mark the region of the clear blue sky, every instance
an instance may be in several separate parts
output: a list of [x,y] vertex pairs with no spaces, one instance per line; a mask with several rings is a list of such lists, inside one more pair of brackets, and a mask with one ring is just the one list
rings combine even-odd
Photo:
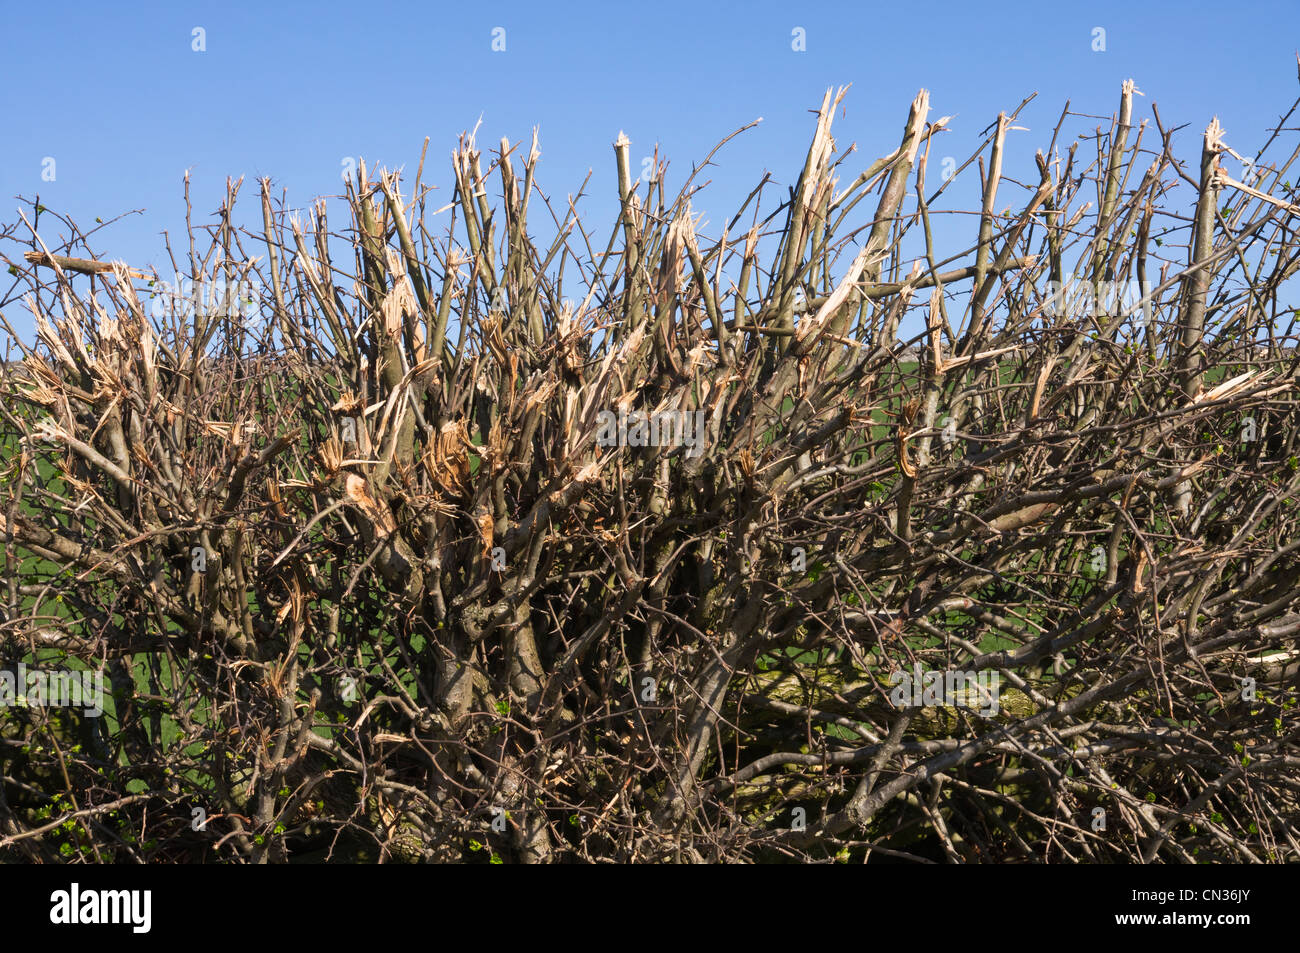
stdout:
[[[431,137],[425,177],[449,194],[449,157],[458,133],[483,119],[478,141],[487,153],[505,135],[518,142],[540,126],[539,183],[560,202],[593,170],[588,207],[606,238],[614,186],[612,142],[621,129],[631,137],[634,166],[659,143],[671,161],[671,186],[724,135],[761,115],[765,121],[721,152],[710,190],[695,203],[714,235],[766,169],[784,186],[798,177],[822,94],[831,85],[853,83],[834,129],[838,144],[858,143],[853,171],[896,146],[909,103],[920,87],[931,90],[932,116],[956,115],[940,152],[965,159],[990,121],[1038,91],[1009,147],[1016,169],[1047,142],[1062,106],[1108,118],[1117,107],[1120,83],[1131,76],[1143,94],[1136,115],[1147,118],[1154,99],[1167,123],[1189,125],[1177,138],[1179,155],[1194,157],[1204,125],[1217,114],[1238,152],[1254,151],[1298,92],[1295,47],[1300,44],[1298,3],[944,3],[421,3],[23,3],[8,0],[0,20],[0,99],[6,119],[0,154],[0,223],[16,222],[19,194],[74,218],[84,228],[124,212],[145,210],[94,236],[96,254],[166,271],[161,232],[183,233],[182,174],[190,168],[197,221],[221,204],[226,176],[245,176],[246,211],[255,212],[256,177],[270,176],[296,206],[340,190],[341,163],[349,156],[414,172],[425,135]],[[25,337],[30,317],[10,306],[5,313]],[[1106,51],[1093,51],[1093,28],[1105,29]],[[505,29],[505,52],[491,49],[495,27]],[[805,30],[806,52],[791,49],[794,29]],[[206,51],[192,50],[194,28],[205,30]],[[46,157],[55,159],[55,181],[42,181]]]

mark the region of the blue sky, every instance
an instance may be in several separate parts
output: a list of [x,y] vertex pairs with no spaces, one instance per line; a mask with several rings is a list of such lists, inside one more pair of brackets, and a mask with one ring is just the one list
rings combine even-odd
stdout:
[[[540,126],[539,183],[560,204],[593,171],[587,203],[603,244],[614,208],[613,141],[621,129],[631,138],[634,166],[658,144],[670,160],[672,186],[728,132],[761,116],[765,122],[731,143],[715,160],[711,187],[695,204],[714,235],[767,169],[783,187],[797,178],[813,128],[812,114],[828,85],[853,84],[834,127],[838,145],[859,144],[852,171],[896,147],[909,103],[921,86],[931,90],[932,116],[956,116],[938,152],[965,159],[995,116],[1037,91],[1009,145],[1011,171],[1029,166],[1035,148],[1046,145],[1064,102],[1108,125],[1124,78],[1136,79],[1140,119],[1155,101],[1168,125],[1188,124],[1176,140],[1179,155],[1192,159],[1207,121],[1218,114],[1233,148],[1252,153],[1296,95],[1300,8],[1295,2],[1153,4],[931,3],[476,3],[73,3],[6,5],[0,35],[0,101],[7,119],[0,149],[0,224],[16,222],[19,195],[70,216],[84,228],[126,212],[144,210],[96,233],[91,245],[100,256],[168,271],[161,232],[180,240],[184,230],[183,173],[190,169],[196,222],[220,205],[227,176],[246,176],[243,201],[255,213],[256,178],[267,174],[295,205],[339,191],[342,163],[350,157],[414,172],[425,136],[431,136],[425,178],[450,196],[449,156],[458,134],[482,119],[478,143],[488,152],[504,135],[519,142]],[[5,313],[25,337],[31,318],[12,306]],[[62,237],[47,217],[41,235],[51,246]],[[493,52],[493,29],[505,29],[505,52]],[[1105,52],[1092,50],[1096,27],[1105,29]],[[791,49],[794,29],[804,30],[806,51]],[[203,29],[206,50],[193,51],[193,29]],[[0,250],[14,258],[22,251],[9,241]],[[54,159],[54,182],[42,179]]]

